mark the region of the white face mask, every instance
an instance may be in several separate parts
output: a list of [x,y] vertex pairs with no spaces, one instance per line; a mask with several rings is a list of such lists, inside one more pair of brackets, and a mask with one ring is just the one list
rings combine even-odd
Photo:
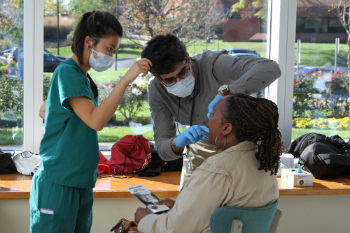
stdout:
[[114,62],[114,58],[113,57],[108,55],[101,52],[93,51],[95,50],[91,49],[93,52],[98,53],[98,57],[96,59],[93,54],[92,52],[89,59],[89,65],[95,70],[99,72],[100,72],[104,71],[108,69],[112,66]]
[[195,83],[195,80],[192,74],[189,74],[189,76],[179,82],[178,82],[174,85],[170,87],[166,87],[167,91],[172,94],[176,96],[184,98],[185,97],[189,96],[193,91]]

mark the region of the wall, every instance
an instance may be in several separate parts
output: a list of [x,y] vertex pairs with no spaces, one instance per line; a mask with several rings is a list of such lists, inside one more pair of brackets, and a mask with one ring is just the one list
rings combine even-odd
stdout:
[[[278,208],[282,208],[282,216],[277,229],[277,233],[327,233],[331,232],[342,233],[346,233],[350,232],[350,195],[334,195],[330,196],[322,195],[317,196],[281,196]],[[138,200],[131,198],[109,199],[103,198],[95,199],[92,233],[107,233],[117,222],[120,218],[133,219],[137,207],[142,206]],[[7,232],[18,233],[29,232],[29,203],[28,199],[0,199],[0,233],[9,233]]]

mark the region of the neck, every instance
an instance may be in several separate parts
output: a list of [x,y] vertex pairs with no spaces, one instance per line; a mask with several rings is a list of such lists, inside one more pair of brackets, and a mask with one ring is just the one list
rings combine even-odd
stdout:
[[242,141],[240,141],[235,137],[233,137],[227,136],[227,142],[224,148],[223,146],[222,149],[223,151],[229,148],[230,147],[237,145],[241,142]]
[[89,60],[88,59],[84,59],[84,65],[81,65],[79,61],[77,56],[74,53],[72,57],[72,58],[78,65],[85,75],[86,77],[87,75],[88,70],[90,70]]

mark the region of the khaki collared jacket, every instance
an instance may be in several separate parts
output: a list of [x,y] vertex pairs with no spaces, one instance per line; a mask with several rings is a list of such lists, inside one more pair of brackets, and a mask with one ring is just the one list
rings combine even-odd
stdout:
[[194,171],[191,177],[179,194],[173,207],[169,212],[160,215],[152,214],[147,215],[139,222],[138,231],[148,233],[200,233],[198,232],[208,233],[212,232],[209,225],[211,215],[217,209],[222,206],[260,207],[268,205],[276,201],[279,195],[279,191],[278,182],[276,176],[262,170],[258,170],[260,163],[255,157],[256,145],[251,142],[244,141],[237,145],[229,148],[218,154],[211,156],[199,167]]

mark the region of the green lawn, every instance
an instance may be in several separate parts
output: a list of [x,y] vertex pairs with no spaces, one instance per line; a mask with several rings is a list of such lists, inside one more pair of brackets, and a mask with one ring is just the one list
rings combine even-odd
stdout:
[[304,129],[292,128],[292,140],[293,140],[304,134],[313,132],[316,133],[327,135],[327,136],[338,135],[344,139],[346,142],[349,138],[350,140],[350,131],[342,131],[340,130],[336,131],[332,130],[326,130],[308,129]]
[[[142,45],[136,45],[133,43],[128,39],[123,38],[121,42],[120,46],[118,50],[118,59],[123,58],[135,57],[139,57],[142,51]],[[59,52],[60,55],[68,58],[72,57],[73,54],[71,50],[71,46],[66,46],[68,47],[60,47]],[[57,55],[57,48],[47,48],[48,51],[55,55]]]
[[103,72],[98,72],[94,70],[87,71],[96,84],[110,84],[117,81],[118,80],[123,76],[124,76],[128,69],[126,68],[121,68],[116,71],[113,69],[109,69]]
[[[150,141],[154,140],[154,134],[152,128],[148,128],[144,127],[135,132],[128,126],[106,126],[103,130],[98,132],[98,137],[100,142],[115,142],[124,136],[130,134],[134,135],[141,134],[145,136]],[[338,134],[341,137],[346,141],[350,139],[350,131],[340,131],[322,130],[306,129],[302,129],[292,128],[292,140],[293,140],[302,135],[308,133],[313,132],[323,134],[330,136]],[[13,140],[13,128],[0,128],[0,145],[22,145],[22,129],[20,129]],[[149,113],[149,109],[142,111],[142,114],[146,114]]]
[[[136,131],[137,132],[133,132],[131,128],[128,126],[109,126],[111,127],[106,127],[101,131],[98,132],[98,137],[100,142],[115,142],[127,135],[136,135],[141,134]],[[144,137],[151,141],[154,140],[154,134],[152,128],[150,128],[150,130],[146,132],[141,133]]]
[[15,130],[16,128],[14,127],[12,128],[0,128],[0,146],[3,145],[9,146],[14,145],[21,145],[23,142],[23,137],[22,133],[23,129],[19,127],[17,133]]

